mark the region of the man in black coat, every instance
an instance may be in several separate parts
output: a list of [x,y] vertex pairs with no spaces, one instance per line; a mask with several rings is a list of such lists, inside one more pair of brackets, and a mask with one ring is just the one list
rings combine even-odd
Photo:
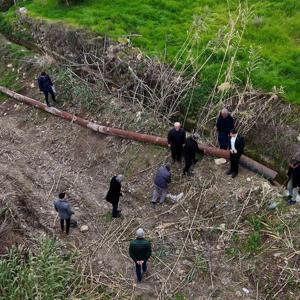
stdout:
[[185,147],[184,148],[184,152],[185,166],[183,170],[183,174],[185,175],[187,174],[188,176],[192,175],[191,173],[191,169],[192,165],[196,164],[198,160],[196,158],[196,153],[200,153],[203,154],[203,152],[199,149],[197,141],[199,137],[199,135],[197,134],[193,134],[192,136],[186,139]]
[[296,203],[296,199],[298,194],[298,189],[300,186],[300,161],[295,159],[292,159],[289,164],[288,177],[287,190],[288,188],[289,193],[288,200],[288,204],[291,205]]
[[235,129],[230,130],[230,160],[231,164],[230,169],[226,174],[232,176],[232,178],[236,177],[238,173],[239,165],[239,161],[241,156],[244,152],[244,148],[245,144],[244,138],[240,135],[239,135]]
[[38,78],[38,83],[40,91],[41,91],[44,93],[45,97],[45,101],[48,107],[50,107],[51,106],[48,100],[48,96],[49,94],[51,95],[54,102],[56,102],[55,95],[53,89],[53,84],[49,76],[44,72],[42,72],[40,76]]
[[106,196],[106,200],[110,203],[112,204],[112,217],[115,218],[120,217],[120,210],[118,210],[118,205],[120,196],[122,196],[121,189],[121,183],[123,180],[123,175],[118,175],[116,176],[115,176],[111,179],[110,186],[109,190]]
[[181,124],[179,122],[175,122],[174,127],[169,131],[168,136],[168,145],[171,150],[171,152],[173,163],[177,162],[175,161],[181,162],[182,155],[183,149],[184,143],[185,145],[186,135],[185,130],[181,128]]
[[216,125],[218,133],[218,140],[220,148],[225,150],[229,149],[230,137],[229,138],[230,130],[234,129],[234,120],[225,107],[220,113],[218,118],[217,121]]

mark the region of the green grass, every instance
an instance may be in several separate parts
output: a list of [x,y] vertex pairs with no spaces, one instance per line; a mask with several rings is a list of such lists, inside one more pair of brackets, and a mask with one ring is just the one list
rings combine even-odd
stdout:
[[61,255],[59,245],[55,240],[44,237],[39,240],[33,251],[20,246],[11,248],[7,255],[0,257],[0,300],[15,299],[43,299],[47,300],[58,299],[109,299],[111,298],[100,285],[95,289],[86,281],[76,263],[79,258],[76,252],[66,256]]
[[[33,16],[56,20],[61,20],[73,25],[88,28],[101,34],[106,34],[116,39],[123,35],[139,33],[140,37],[133,38],[133,44],[141,48],[149,54],[160,56],[166,46],[169,60],[176,54],[186,37],[186,33],[190,26],[194,15],[209,14],[211,22],[202,37],[203,45],[214,36],[220,27],[228,23],[228,2],[233,15],[237,7],[238,0],[143,0],[117,0],[113,1],[105,0],[94,0],[78,1],[69,7],[59,4],[59,0],[31,0],[19,4],[27,7]],[[285,92],[284,98],[291,102],[300,102],[300,87],[298,83],[300,76],[300,2],[296,0],[248,0],[249,6],[253,7],[254,13],[249,23],[242,42],[245,50],[254,45],[263,59],[263,64],[254,72],[252,81],[255,87],[269,92],[275,86],[284,88]],[[203,90],[198,93],[198,97],[205,97],[212,86],[219,70],[220,60],[216,57],[204,71],[202,75],[203,80],[202,84]],[[247,56],[241,53],[238,58],[242,69],[247,63]],[[242,74],[240,80],[244,80]]]

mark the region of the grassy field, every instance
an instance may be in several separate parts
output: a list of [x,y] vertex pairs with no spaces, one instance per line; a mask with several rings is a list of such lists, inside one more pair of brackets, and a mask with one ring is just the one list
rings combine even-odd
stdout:
[[[220,27],[227,24],[229,19],[229,11],[234,15],[239,1],[235,0],[130,0],[94,0],[78,1],[69,7],[59,4],[57,0],[34,0],[30,1],[23,1],[20,5],[27,7],[32,15],[53,20],[61,20],[74,25],[88,28],[101,34],[107,34],[114,38],[130,34],[137,34],[141,36],[132,38],[133,44],[141,48],[150,55],[161,55],[166,47],[168,59],[172,59],[180,48],[186,38],[186,34],[192,22],[194,15],[210,14],[210,21],[202,38],[203,45],[215,36]],[[248,0],[248,5],[252,8],[253,12],[242,41],[245,51],[239,54],[238,58],[241,66],[245,66],[247,62],[246,50],[252,46],[256,49],[263,60],[259,68],[254,72],[252,80],[255,87],[269,92],[274,86],[283,87],[285,92],[284,97],[287,101],[300,103],[300,87],[299,83],[300,69],[300,0]],[[209,66],[202,73],[204,93],[199,93],[199,97],[204,97],[213,85],[222,59],[217,57],[211,61]],[[239,75],[242,82],[244,80],[243,75]]]

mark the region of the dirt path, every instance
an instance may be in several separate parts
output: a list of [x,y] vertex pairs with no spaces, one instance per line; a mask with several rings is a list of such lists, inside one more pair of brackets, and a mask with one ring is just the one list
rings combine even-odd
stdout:
[[[173,205],[168,202],[154,210],[150,207],[153,174],[158,166],[168,158],[168,153],[163,149],[116,138],[102,136],[31,108],[8,101],[0,106],[0,176],[1,182],[0,197],[5,197],[17,207],[19,221],[29,240],[45,232],[62,240],[66,251],[76,248],[80,250],[83,261],[93,274],[98,276],[109,291],[116,293],[116,298],[124,299],[133,296],[143,295],[143,299],[168,298],[183,292],[191,299],[207,299],[211,297],[222,299],[255,299],[256,295],[251,284],[240,267],[226,259],[224,250],[231,233],[226,229],[239,220],[239,216],[243,209],[250,211],[257,199],[247,198],[248,192],[267,183],[243,168],[237,180],[233,180],[224,175],[227,166],[217,167],[211,158],[204,158],[195,169],[195,175],[192,179],[182,178],[179,166],[172,168],[173,180],[170,190],[175,194],[183,191],[186,195],[179,204]],[[138,226],[143,227],[153,244],[153,257],[149,265],[149,272],[143,284],[136,286],[132,263],[128,256],[128,244]],[[58,222],[53,226],[56,215],[52,203],[59,191],[69,190],[72,204],[79,227],[84,224],[89,225],[89,232],[81,233],[78,228],[72,230],[69,237],[60,236]],[[111,176],[118,173],[125,173],[124,196],[121,203],[123,218],[115,220],[110,219],[110,206],[103,200]],[[249,295],[242,291],[242,286],[250,290]]]

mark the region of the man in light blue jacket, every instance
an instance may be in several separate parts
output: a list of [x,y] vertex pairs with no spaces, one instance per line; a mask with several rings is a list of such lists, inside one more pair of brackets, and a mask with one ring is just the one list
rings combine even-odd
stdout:
[[171,177],[170,166],[168,165],[162,165],[158,170],[154,179],[154,190],[152,200],[152,201],[153,206],[154,208],[157,201],[159,197],[161,205],[165,200],[168,190],[168,186],[171,181]]
[[74,214],[74,213],[71,209],[70,205],[67,198],[67,194],[65,193],[60,193],[59,195],[59,199],[55,201],[54,202],[54,206],[56,211],[58,212],[60,219],[61,229],[63,233],[64,229],[64,223],[66,220],[66,232],[67,236],[69,233],[71,218],[72,214]]

